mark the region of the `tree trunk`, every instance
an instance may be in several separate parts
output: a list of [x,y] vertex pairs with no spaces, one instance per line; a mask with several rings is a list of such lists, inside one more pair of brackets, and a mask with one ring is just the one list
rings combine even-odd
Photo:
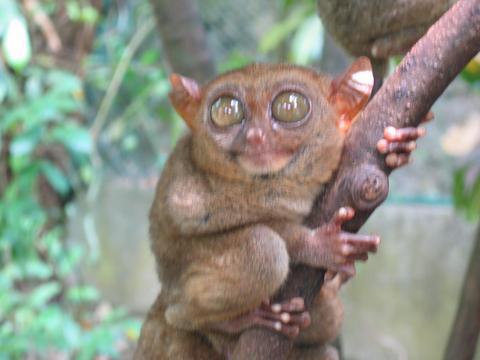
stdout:
[[[417,126],[434,102],[462,69],[480,50],[480,0],[461,0],[444,15],[412,49],[405,57],[392,76],[388,78],[383,86],[354,123],[346,139],[345,149],[340,166],[335,179],[330,183],[323,197],[318,200],[306,222],[307,226],[316,227],[327,222],[341,206],[352,206],[356,211],[356,217],[345,226],[345,230],[355,232],[360,228],[374,210],[386,198],[388,191],[388,177],[390,170],[386,167],[384,158],[376,150],[376,143],[382,136],[384,128],[389,125],[397,127]],[[233,355],[233,359],[286,359],[293,343],[285,337],[265,329],[255,328],[242,334]],[[294,296],[303,296],[308,308],[323,282],[324,270],[299,266],[292,269],[290,277],[280,291],[279,298],[284,299]]]
[[174,71],[202,82],[206,81],[215,75],[216,71],[213,54],[208,47],[205,31],[202,25],[197,4],[195,0],[150,0],[156,19],[162,42],[165,55],[168,62],[167,67]]
[[471,255],[468,269],[466,273],[460,300],[456,316],[451,332],[447,348],[444,357],[445,360],[469,360],[474,358],[478,338],[480,330],[480,225],[479,223],[476,234],[474,248]]

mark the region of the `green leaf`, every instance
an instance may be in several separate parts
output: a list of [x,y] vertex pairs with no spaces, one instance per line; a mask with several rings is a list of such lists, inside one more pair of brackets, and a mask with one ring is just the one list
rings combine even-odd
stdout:
[[12,17],[9,22],[5,31],[2,46],[5,61],[13,68],[18,71],[23,70],[30,60],[32,55],[30,39],[26,22],[20,17]]
[[79,4],[75,1],[68,1],[66,5],[67,13],[69,18],[74,21],[79,21],[81,16],[81,9],[80,4]]
[[52,139],[60,142],[66,146],[72,153],[82,155],[88,155],[92,151],[93,147],[91,136],[87,130],[75,124],[67,123],[58,126],[52,130],[51,135]]
[[19,266],[15,263],[9,263],[8,265],[4,266],[0,274],[0,287],[8,287],[12,285],[14,281],[19,279],[21,275],[21,272]]
[[235,51],[231,53],[230,53],[226,60],[220,65],[220,71],[223,72],[229,71],[235,69],[242,67],[252,62],[252,58],[245,55],[239,51]]
[[259,52],[264,53],[268,53],[274,50],[294,32],[301,24],[312,12],[315,8],[311,6],[299,6],[290,12],[287,18],[283,21],[275,25],[264,35],[260,41],[259,46]]
[[15,0],[1,0],[0,3],[0,38],[3,33],[4,33],[6,29],[10,19],[14,17],[18,17],[20,14],[18,10],[18,8],[15,2]]
[[6,72],[5,72],[3,67],[0,61],[0,104],[4,101],[8,94],[9,86],[8,82],[8,78]]
[[31,306],[35,307],[39,307],[43,306],[49,302],[52,298],[59,294],[61,290],[61,286],[58,282],[52,281],[53,282],[48,282],[41,285],[35,288],[29,295],[28,302]]
[[453,195],[455,206],[458,210],[460,210],[466,215],[467,219],[475,221],[480,219],[480,165],[473,162],[461,168],[454,173],[453,186]]
[[458,209],[464,207],[465,205],[465,196],[464,185],[465,169],[461,169],[457,170],[454,174],[453,189],[453,197],[455,205]]
[[74,1],[68,1],[67,4],[67,13],[70,19],[74,21],[79,21],[84,22],[90,24],[94,24],[98,20],[99,16],[98,11],[94,7],[90,6],[81,6],[78,2]]
[[42,129],[40,127],[36,127],[29,130],[18,136],[13,139],[10,145],[10,151],[12,156],[17,157],[28,155],[30,155],[35,148],[39,143],[43,133]]
[[64,93],[70,95],[81,90],[82,88],[82,83],[79,77],[74,74],[65,71],[57,70],[49,71],[46,77],[46,84],[53,89],[58,93]]
[[25,83],[24,92],[25,92],[25,96],[29,99],[35,99],[41,97],[43,94],[43,88],[41,78],[38,76],[29,76]]
[[292,40],[291,49],[291,61],[297,64],[305,65],[321,57],[323,47],[324,31],[320,20],[317,15],[312,15],[307,20],[302,23],[296,32]]
[[3,116],[0,123],[0,129],[2,129],[2,131],[7,131],[14,127],[18,124],[22,124],[24,120],[29,114],[27,109],[26,108],[25,104],[21,104],[24,105],[21,107],[17,107],[12,109]]
[[148,49],[147,49],[141,53],[139,61],[144,65],[152,65],[159,61],[160,61],[161,55],[158,49],[154,48],[150,48]]
[[78,303],[85,302],[90,302],[97,301],[100,296],[98,290],[93,287],[89,286],[77,286],[69,289],[66,296],[69,301]]
[[65,277],[74,271],[76,266],[78,265],[81,259],[84,254],[84,249],[78,245],[73,244],[67,249],[59,249],[62,251],[57,256],[57,265],[58,273],[61,277]]
[[53,272],[50,266],[43,262],[37,259],[33,259],[26,262],[22,270],[23,270],[25,276],[31,278],[35,278],[43,280],[47,279],[52,276]]
[[86,23],[89,24],[94,24],[98,21],[99,15],[98,11],[93,7],[88,5],[87,5],[83,7],[81,16],[81,20]]
[[139,142],[138,137],[134,134],[127,134],[123,139],[121,144],[123,149],[126,151],[131,151],[135,150],[138,146]]
[[47,161],[42,161],[41,166],[41,171],[48,181],[51,186],[60,194],[65,195],[69,192],[71,188],[70,183],[68,179],[58,167],[52,163]]
[[23,295],[14,290],[9,290],[11,291],[0,291],[0,319],[7,317],[9,312],[13,311],[15,306],[20,303],[23,298]]

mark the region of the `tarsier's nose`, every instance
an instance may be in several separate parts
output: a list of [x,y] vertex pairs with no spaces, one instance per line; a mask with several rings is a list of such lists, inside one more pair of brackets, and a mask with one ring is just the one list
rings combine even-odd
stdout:
[[265,144],[266,138],[266,136],[264,132],[261,128],[255,127],[253,127],[248,129],[246,135],[247,144],[253,147],[259,147]]

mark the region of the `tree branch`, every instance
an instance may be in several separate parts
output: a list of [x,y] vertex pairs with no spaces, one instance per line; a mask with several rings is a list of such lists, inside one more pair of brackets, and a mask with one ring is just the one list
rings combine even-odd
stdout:
[[[344,227],[347,231],[356,232],[386,197],[388,192],[388,176],[390,171],[385,164],[384,157],[376,151],[376,143],[382,136],[384,128],[389,125],[397,127],[416,126],[449,84],[463,68],[480,50],[480,0],[460,0],[442,17],[412,49],[354,123],[346,139],[346,144],[340,167],[335,178],[329,185],[323,197],[317,201],[305,224],[316,227],[328,221],[341,206],[352,206],[356,211],[356,217]],[[233,359],[286,359],[293,343],[285,337],[262,328],[254,328],[242,334],[233,355]],[[324,270],[297,266],[291,270],[291,275],[279,293],[279,298],[284,299],[294,296],[303,296],[308,307],[323,283]]]
[[455,320],[452,327],[448,344],[444,356],[444,360],[466,360],[474,358],[480,331],[480,223],[477,228],[474,243],[474,247],[471,255],[469,265],[465,277]]
[[169,65],[171,69],[181,74],[195,79],[201,81],[207,80],[214,76],[216,71],[215,67],[214,58],[207,44],[206,35],[200,17],[197,4],[195,0],[149,0],[154,11],[164,51]]

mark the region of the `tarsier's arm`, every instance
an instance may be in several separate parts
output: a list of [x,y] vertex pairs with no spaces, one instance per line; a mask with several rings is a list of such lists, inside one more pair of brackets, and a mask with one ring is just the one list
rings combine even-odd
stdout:
[[341,208],[329,223],[316,229],[310,229],[300,224],[290,224],[283,222],[277,222],[269,224],[276,231],[287,241],[288,250],[291,255],[291,262],[304,264],[309,266],[325,268],[333,272],[342,272],[349,278],[355,274],[355,269],[353,264],[357,261],[367,261],[369,252],[376,252],[380,241],[378,236],[355,234],[341,231],[341,225],[345,222],[353,218],[354,212],[352,208]]

